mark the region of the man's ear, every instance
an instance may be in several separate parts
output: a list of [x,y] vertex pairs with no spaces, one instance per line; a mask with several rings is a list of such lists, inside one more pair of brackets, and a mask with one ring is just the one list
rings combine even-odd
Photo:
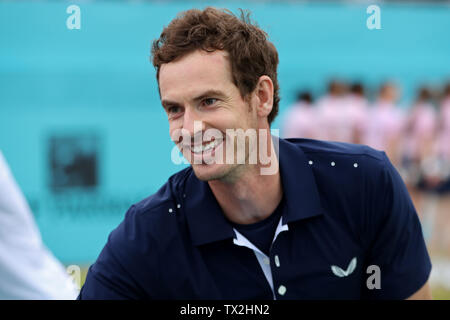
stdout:
[[272,110],[273,106],[273,93],[274,95],[273,83],[270,77],[266,75],[260,77],[253,93],[254,95],[255,106],[257,113],[258,117],[268,117],[268,116]]

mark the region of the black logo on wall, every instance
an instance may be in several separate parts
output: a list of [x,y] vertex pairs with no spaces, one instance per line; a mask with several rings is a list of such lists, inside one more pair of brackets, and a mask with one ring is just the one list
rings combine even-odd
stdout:
[[71,134],[73,135],[62,134],[58,135],[54,134],[49,139],[49,151],[50,175],[49,180],[50,188],[54,191],[62,191],[76,189],[94,189],[98,184],[98,174],[99,152],[100,141],[97,134]]

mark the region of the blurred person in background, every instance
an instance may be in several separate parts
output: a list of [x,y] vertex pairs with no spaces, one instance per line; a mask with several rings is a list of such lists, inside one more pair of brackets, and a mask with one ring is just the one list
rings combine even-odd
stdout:
[[440,178],[436,190],[441,196],[441,200],[438,208],[445,216],[443,232],[440,243],[443,247],[447,255],[450,254],[450,232],[447,231],[450,230],[450,81],[444,87],[442,99],[440,105],[439,119],[440,123],[438,133],[437,146],[436,146],[439,163],[439,174]]
[[418,90],[417,98],[410,109],[405,121],[401,149],[402,157],[401,164],[403,176],[424,227],[424,236],[427,241],[433,229],[435,201],[433,197],[427,197],[427,192],[432,190],[433,186],[429,184],[423,179],[424,175],[424,165],[430,160],[434,161],[434,147],[436,135],[436,128],[437,120],[435,108],[432,101],[432,92],[427,87],[423,87]]
[[347,112],[347,95],[346,97],[347,87],[343,82],[337,80],[333,80],[329,82],[327,94],[318,100],[317,105],[317,115],[319,122],[317,139],[323,140],[343,142],[349,142],[353,141],[352,123],[352,119]]
[[398,107],[397,103],[399,96],[399,89],[392,83],[384,83],[380,88],[378,98],[371,107],[369,111],[365,130],[363,134],[364,137],[362,142],[367,145],[378,150],[384,150],[395,166],[398,167],[400,163],[400,159],[401,155],[399,150],[405,118],[404,112]]
[[348,142],[361,144],[363,140],[363,134],[368,114],[368,101],[365,95],[365,90],[363,84],[359,82],[356,82],[351,85],[350,90],[346,99],[345,110],[345,114],[349,117],[352,134],[351,136],[351,140]]
[[439,188],[438,188],[440,192],[445,193],[450,192],[450,82],[445,85],[439,106],[439,112],[437,128],[437,137],[435,147],[435,153],[440,161],[439,180],[440,184]]
[[76,286],[62,265],[43,244],[40,233],[28,205],[13,176],[0,149],[0,298],[9,300],[18,299],[56,299],[60,300],[75,299],[78,293]]
[[432,96],[431,91],[424,87],[419,89],[418,95],[416,100],[412,106],[406,118],[403,134],[403,142],[401,146],[402,150],[402,167],[406,169],[407,175],[407,183],[416,186],[420,177],[421,165],[422,161],[432,156],[435,138],[436,138],[437,120],[435,108],[432,102]]
[[450,83],[444,87],[442,96],[438,104],[439,108],[436,124],[432,151],[422,159],[420,169],[420,175],[418,183],[419,190],[424,191],[424,198],[423,205],[425,218],[424,229],[424,235],[431,239],[431,230],[433,233],[432,240],[432,245],[437,251],[446,255],[450,254],[450,222],[450,122]]
[[319,130],[318,123],[312,97],[310,91],[302,91],[298,93],[297,100],[288,110],[283,120],[282,131],[283,137],[288,138],[307,138],[314,139],[317,135],[317,131]]

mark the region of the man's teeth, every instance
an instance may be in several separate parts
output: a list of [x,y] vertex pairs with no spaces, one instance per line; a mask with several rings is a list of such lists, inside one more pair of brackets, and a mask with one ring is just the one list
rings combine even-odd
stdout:
[[194,152],[192,153],[200,153],[208,151],[211,149],[215,148],[219,143],[219,141],[215,140],[213,141],[211,141],[211,142],[204,145],[198,146],[194,146],[190,149]]

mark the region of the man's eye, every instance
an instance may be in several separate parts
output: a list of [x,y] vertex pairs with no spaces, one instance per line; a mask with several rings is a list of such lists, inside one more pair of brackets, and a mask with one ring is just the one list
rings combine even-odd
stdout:
[[218,99],[212,98],[208,98],[203,100],[203,104],[207,106],[213,105],[217,100]]
[[169,114],[171,114],[176,113],[180,111],[180,107],[176,106],[170,106],[172,107],[168,107],[167,110]]

